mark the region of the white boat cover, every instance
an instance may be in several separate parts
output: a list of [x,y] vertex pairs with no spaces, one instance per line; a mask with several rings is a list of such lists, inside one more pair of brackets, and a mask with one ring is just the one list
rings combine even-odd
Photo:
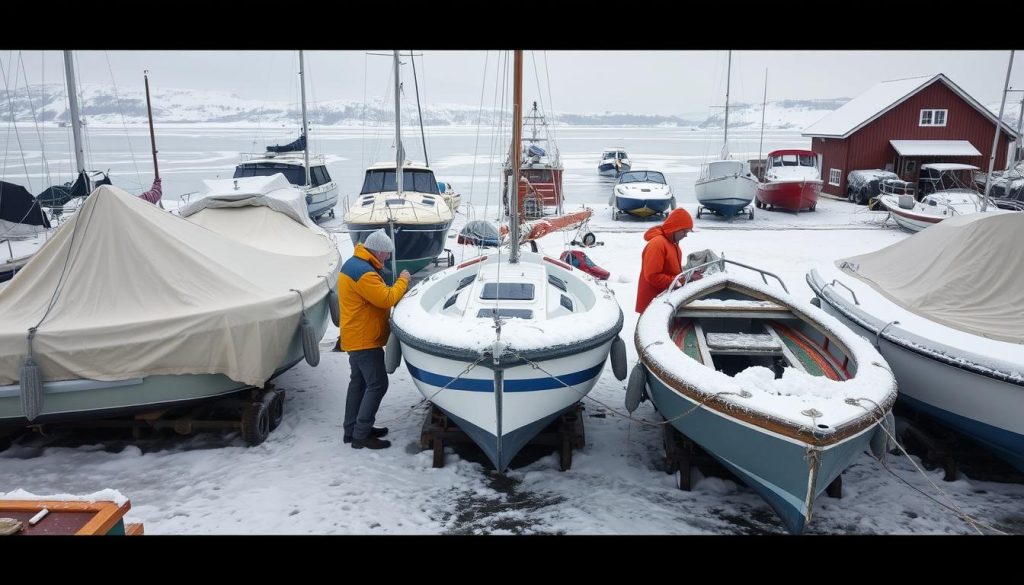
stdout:
[[[28,351],[27,330],[39,325],[31,348],[46,381],[85,378],[110,381],[163,374],[222,374],[245,384],[262,385],[282,363],[301,316],[299,295],[289,289],[301,290],[307,307],[323,298],[328,289],[327,277],[334,280],[340,255],[332,239],[261,205],[232,215],[223,209],[210,209],[219,220],[202,225],[179,217],[110,185],[97,188],[73,217],[61,226],[0,295],[0,385],[17,383],[19,364]],[[247,229],[260,229],[260,247],[248,245],[231,236]],[[249,192],[250,198],[263,199],[264,194]],[[238,225],[259,220],[258,227]],[[304,208],[298,219],[307,219]]]
[[1014,343],[1024,343],[1024,253],[1024,213],[986,213],[951,217],[895,244],[871,253],[838,260],[836,265],[869,285],[894,303],[922,317],[971,334]]

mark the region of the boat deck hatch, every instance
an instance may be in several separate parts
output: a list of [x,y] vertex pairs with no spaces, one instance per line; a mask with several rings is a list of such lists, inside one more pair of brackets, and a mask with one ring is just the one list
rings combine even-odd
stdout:
[[480,299],[491,300],[533,300],[535,287],[533,283],[486,283],[480,295]]
[[477,318],[491,318],[495,316],[503,318],[505,317],[514,318],[532,319],[532,315],[533,311],[528,309],[516,309],[502,308],[498,309],[492,308],[483,308],[478,311]]

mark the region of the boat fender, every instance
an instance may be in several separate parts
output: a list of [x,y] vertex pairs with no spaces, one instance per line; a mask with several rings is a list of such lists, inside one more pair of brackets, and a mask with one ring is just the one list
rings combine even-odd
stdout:
[[893,438],[896,434],[894,415],[888,411],[876,428],[870,440],[869,444],[871,453],[880,461],[884,461],[885,453],[890,451],[896,448],[896,444]]
[[610,357],[613,373],[617,380],[621,381],[626,379],[627,371],[627,361],[625,344],[621,337],[616,336],[611,345]]
[[646,383],[646,369],[643,365],[638,363],[633,369],[626,388],[625,405],[627,411],[631,413],[636,410],[640,403],[646,399],[646,393],[645,389]]
[[319,364],[320,358],[318,340],[315,334],[314,328],[307,316],[303,298],[301,292],[296,289],[288,289],[299,294],[301,306],[301,315],[299,323],[299,332],[302,343],[304,357],[306,361],[310,366],[315,367]]
[[340,312],[339,297],[336,288],[332,288],[330,282],[328,282],[328,289],[327,300],[330,312],[331,319],[335,327],[340,326]]
[[399,341],[396,335],[392,332],[389,337],[385,347],[385,351],[384,358],[386,370],[388,374],[393,374],[398,368],[401,362],[401,349]]
[[810,299],[810,304],[818,308],[821,308],[821,302],[820,298],[816,297],[814,297]]
[[31,422],[39,415],[42,409],[43,397],[43,384],[41,370],[33,355],[32,348],[32,342],[37,329],[33,327],[28,330],[28,353],[19,368],[19,376],[22,408],[27,420]]

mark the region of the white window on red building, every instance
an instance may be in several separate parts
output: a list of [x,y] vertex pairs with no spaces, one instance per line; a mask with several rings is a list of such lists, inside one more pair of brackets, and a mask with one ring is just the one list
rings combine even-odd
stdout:
[[829,185],[839,186],[840,184],[842,172],[840,169],[831,168],[829,174]]
[[948,111],[947,109],[922,109],[920,111],[919,126],[937,126],[942,127],[946,126]]

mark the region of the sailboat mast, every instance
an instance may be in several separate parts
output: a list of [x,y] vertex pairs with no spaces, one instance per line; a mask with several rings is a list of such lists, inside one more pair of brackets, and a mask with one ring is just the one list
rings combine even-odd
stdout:
[[77,169],[78,175],[85,174],[85,168],[83,144],[81,134],[81,128],[79,108],[77,98],[77,86],[75,80],[72,54],[70,50],[64,50],[64,56],[65,70],[73,136]]
[[509,232],[511,245],[509,261],[512,265],[519,262],[520,219],[519,189],[521,158],[522,106],[522,50],[514,50],[514,57],[513,121],[511,145],[511,184],[509,189],[510,205],[510,228]]
[[[765,120],[766,107],[767,89],[768,71],[766,67],[765,77],[764,92],[762,111],[762,119],[760,139],[759,144],[758,161],[760,161],[763,148],[763,139]],[[759,179],[763,178],[763,166],[762,169],[761,176]]]
[[416,99],[419,122],[421,133],[421,138],[423,149],[425,165],[429,167],[429,159],[427,153],[423,120],[422,111],[419,97],[418,84],[418,80],[416,72],[413,51],[410,51],[410,57],[414,79],[414,85],[416,93]]
[[1011,49],[1000,109],[996,122],[995,136],[994,135],[985,187],[985,190],[980,211],[986,211],[991,187],[992,174],[994,167],[998,142],[1001,131],[1002,119],[1005,106],[1007,89],[1008,89],[1014,55],[1014,51]]
[[400,197],[403,191],[403,174],[404,152],[401,141],[401,119],[400,102],[401,98],[400,65],[399,51],[395,49],[393,59],[394,61],[395,125],[396,163],[396,182],[397,192]]
[[731,72],[731,49],[728,53],[727,78],[726,97],[725,109],[724,132],[722,159],[726,158],[728,155],[728,144],[729,110],[729,101]]
[[299,70],[301,99],[302,121],[302,131],[301,136],[304,137],[304,146],[303,150],[304,154],[305,186],[307,187],[311,185],[309,158],[309,138],[307,134],[307,114],[305,88],[303,51],[299,50]]
[[146,95],[148,121],[151,140],[151,147],[153,156],[154,174],[154,180],[159,180],[159,174],[157,156],[157,150],[155,142],[155,134],[154,130],[150,96],[150,92],[148,78],[148,70],[144,72],[144,80]]

